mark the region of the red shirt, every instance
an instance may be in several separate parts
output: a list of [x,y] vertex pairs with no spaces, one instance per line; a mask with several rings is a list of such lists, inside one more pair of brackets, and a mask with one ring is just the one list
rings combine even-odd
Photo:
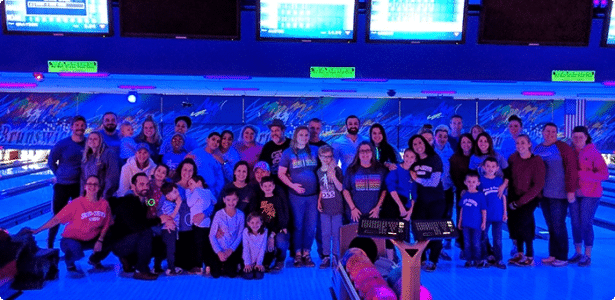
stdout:
[[62,234],[62,237],[83,241],[89,241],[99,236],[102,230],[107,228],[112,224],[111,210],[107,201],[103,199],[95,202],[91,202],[85,197],[80,197],[75,199],[65,206],[56,216],[63,224],[67,224]]

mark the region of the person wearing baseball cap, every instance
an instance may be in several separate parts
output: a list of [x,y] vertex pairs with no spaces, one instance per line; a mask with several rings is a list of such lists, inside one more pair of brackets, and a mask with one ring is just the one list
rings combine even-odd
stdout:
[[127,162],[122,166],[120,176],[120,180],[119,187],[116,193],[117,196],[120,197],[124,196],[130,189],[130,187],[132,176],[138,173],[144,173],[150,178],[153,173],[156,165],[150,157],[150,146],[146,143],[139,143],[136,148],[136,152],[134,156],[128,158]]

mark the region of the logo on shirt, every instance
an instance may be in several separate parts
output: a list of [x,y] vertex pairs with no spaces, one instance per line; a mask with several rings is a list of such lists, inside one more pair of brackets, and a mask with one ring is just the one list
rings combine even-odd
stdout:
[[295,168],[309,167],[318,165],[315,159],[311,159],[305,158],[303,159],[293,159],[291,160],[291,164],[292,168],[297,169]]
[[261,201],[261,203],[260,207],[264,215],[270,220],[274,218],[275,218],[276,214],[275,208],[273,204],[267,201]]
[[419,165],[414,169],[418,177],[419,176],[424,176],[432,172],[433,170],[434,169],[430,166],[426,165]]
[[462,206],[471,207],[477,207],[478,205],[478,203],[473,199],[464,199],[462,203]]
[[99,211],[89,211],[81,214],[81,218],[82,220],[87,219],[92,222],[95,222],[100,221],[100,220],[105,218],[106,216],[105,212]]
[[357,191],[379,191],[381,188],[381,180],[380,175],[355,175],[355,187]]

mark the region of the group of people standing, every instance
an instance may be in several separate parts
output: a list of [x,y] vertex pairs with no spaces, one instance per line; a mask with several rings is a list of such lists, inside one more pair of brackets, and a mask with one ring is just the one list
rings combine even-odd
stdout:
[[[57,179],[54,189],[53,204],[54,218],[33,232],[49,229],[48,247],[53,247],[59,223],[68,223],[60,243],[69,271],[80,272],[74,262],[83,257],[83,249],[95,250],[87,261],[97,269],[105,269],[101,262],[111,251],[119,257],[125,272],[134,272],[134,278],[152,280],[163,272],[171,276],[182,272],[233,277],[241,273],[246,279],[260,279],[266,271],[282,271],[289,248],[295,267],[315,267],[310,250],[315,239],[322,268],[330,267],[331,256],[339,256],[339,230],[343,223],[357,222],[361,217],[414,220],[452,218],[455,211],[464,234],[460,242],[469,266],[486,264],[488,254],[493,254],[492,264],[502,267],[501,225],[506,220],[516,249],[510,264],[533,265],[534,210],[540,204],[550,231],[549,256],[542,261],[559,267],[569,261],[589,266],[593,241],[592,221],[601,192],[600,182],[608,177],[606,166],[584,126],[575,128],[572,147],[557,140],[557,125],[550,123],[544,125],[542,143],[536,145],[522,132],[521,119],[516,116],[509,118],[509,137],[503,141],[501,150],[495,152],[492,137],[480,128],[462,134],[463,120],[458,114],[450,118],[450,125],[425,126],[408,140],[403,156],[388,142],[385,128],[377,123],[371,125],[368,138],[359,134],[361,124],[358,116],[348,116],[345,122],[346,132],[327,143],[321,140],[322,121],[311,119],[306,126],[296,126],[291,138],[286,137],[283,120],[275,119],[269,124],[270,140],[263,145],[256,142],[257,128],[250,125],[243,126],[237,143],[231,130],[209,133],[204,148],[186,134],[192,124],[189,116],[175,118],[175,133],[164,142],[153,119],[146,118],[136,138],[131,123],[124,122],[117,132],[117,116],[112,112],[103,114],[103,128],[85,137],[86,120],[81,116],[74,117],[70,137],[58,142],[50,152],[49,164]],[[441,241],[431,241],[424,256],[423,270],[434,271],[441,256],[446,258]],[[570,206],[576,254],[569,260],[565,216]],[[493,248],[484,232],[492,227]],[[389,243],[387,252],[392,258],[393,248]],[[167,262],[167,271],[161,269],[164,258]],[[152,256],[154,260],[153,272],[149,267]]]

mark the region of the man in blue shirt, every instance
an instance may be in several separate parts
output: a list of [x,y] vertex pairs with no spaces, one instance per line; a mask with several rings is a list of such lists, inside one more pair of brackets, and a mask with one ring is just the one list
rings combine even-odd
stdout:
[[121,138],[119,133],[117,129],[117,115],[113,112],[106,112],[103,116],[103,120],[101,132],[105,143],[110,149],[112,149],[118,158],[118,162],[119,160],[120,150]]
[[341,136],[332,142],[331,146],[334,148],[335,159],[341,161],[341,168],[344,173],[346,172],[346,169],[352,162],[356,153],[358,145],[365,140],[369,141],[369,139],[359,135],[360,121],[358,117],[354,115],[351,115],[346,118],[346,122],[347,134]]
[[[74,199],[80,196],[80,183],[81,161],[85,145],[85,139],[84,135],[86,127],[86,121],[84,117],[80,116],[75,116],[72,122],[71,129],[72,133],[70,137],[60,140],[50,151],[48,162],[49,167],[56,177],[56,182],[53,187],[54,192],[52,202],[53,211],[54,215],[60,212],[64,206],[66,206],[70,199]],[[48,236],[48,248],[54,248],[54,241],[60,226],[55,226],[49,229]]]

